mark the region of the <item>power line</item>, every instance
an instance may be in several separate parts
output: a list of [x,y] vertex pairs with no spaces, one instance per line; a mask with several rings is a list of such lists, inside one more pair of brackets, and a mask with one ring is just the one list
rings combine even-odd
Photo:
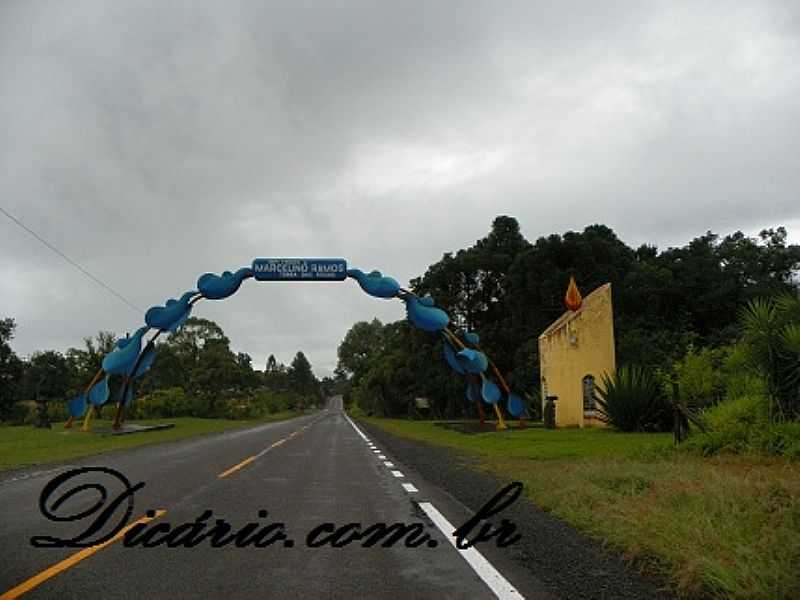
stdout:
[[108,285],[88,271],[79,264],[35,232],[28,227],[18,219],[6,211],[4,208],[0,207],[0,211],[4,214],[11,220],[30,234],[47,247],[79,270],[85,275],[104,288],[139,314],[145,311],[133,304],[120,294]]

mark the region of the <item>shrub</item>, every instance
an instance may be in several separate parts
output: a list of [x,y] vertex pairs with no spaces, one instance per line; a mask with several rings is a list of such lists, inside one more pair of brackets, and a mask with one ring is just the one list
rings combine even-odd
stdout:
[[757,394],[751,394],[740,396],[724,401],[717,405],[704,411],[703,417],[712,430],[719,431],[748,429],[758,426],[766,426],[769,421],[769,404],[766,396]]
[[29,413],[35,414],[35,406],[32,411],[31,405],[34,403],[24,402],[14,402],[5,413],[3,422],[4,424],[15,425],[21,425],[26,423],[28,418]]
[[742,342],[729,347],[725,357],[722,362],[722,373],[725,389],[724,397],[728,399],[734,399],[744,396],[762,396],[766,398],[768,391],[764,377],[752,368],[751,359],[747,348]]
[[178,387],[160,389],[134,400],[133,406],[126,412],[129,419],[137,419],[170,418],[170,417],[187,416],[201,417],[206,415],[205,403],[199,398],[188,396],[182,388]]
[[706,456],[725,452],[730,453],[750,452],[784,456],[796,459],[800,458],[800,422],[771,423],[769,415],[769,401],[766,395],[752,394],[724,401],[718,405],[704,412],[703,417],[712,430],[707,433],[694,435],[683,445],[686,450],[699,453]]
[[753,448],[768,454],[780,455],[795,459],[800,459],[800,422],[789,422],[785,423],[774,424],[764,429],[758,430],[753,437],[751,444]]
[[621,431],[664,431],[670,429],[672,422],[672,411],[661,384],[653,374],[637,366],[620,367],[612,377],[604,376],[603,385],[598,387],[597,405],[600,418]]
[[691,345],[683,359],[674,364],[674,370],[680,390],[681,400],[692,406],[699,407],[715,403],[722,397],[725,387],[720,366],[723,358],[723,351],[706,348],[698,350]]
[[746,450],[748,446],[748,437],[745,430],[731,430],[713,431],[694,435],[688,438],[681,446],[684,450],[706,456],[710,456],[725,452],[736,453],[740,453]]
[[[35,425],[39,420],[37,404],[31,401],[22,401],[13,404],[10,411],[6,422],[13,425]],[[48,420],[53,423],[55,422],[66,421],[69,416],[66,403],[54,400],[48,402],[46,407]]]

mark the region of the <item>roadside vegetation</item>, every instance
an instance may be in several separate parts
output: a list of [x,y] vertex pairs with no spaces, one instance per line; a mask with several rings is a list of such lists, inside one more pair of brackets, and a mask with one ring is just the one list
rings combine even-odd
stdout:
[[[110,435],[111,420],[98,419],[92,422],[95,433],[87,434],[76,428],[65,430],[61,422],[53,423],[52,429],[28,427],[0,427],[0,471],[75,459],[111,451],[131,448],[139,446],[172,441],[244,427],[251,427],[259,423],[289,419],[301,414],[293,411],[283,411],[255,420],[206,419],[186,417],[171,418],[168,422],[174,424],[173,428],[130,435]],[[138,419],[136,424],[143,425],[165,423],[161,419]]]
[[[125,416],[132,419],[187,417],[232,419],[258,419],[281,412],[299,411],[322,404],[333,383],[332,379],[319,382],[303,352],[297,352],[290,365],[281,364],[271,355],[261,370],[254,369],[250,355],[232,352],[229,340],[217,323],[207,319],[189,318],[179,331],[158,342],[154,365],[135,385],[136,398]],[[67,420],[66,401],[83,391],[100,367],[103,357],[114,348],[117,338],[111,332],[99,332],[95,338],[85,338],[83,348],[71,348],[64,353],[49,350],[35,353],[26,360],[19,359],[9,345],[17,326],[12,318],[0,320],[0,422],[4,425],[35,425],[47,428],[50,422]],[[122,387],[121,377],[113,376],[110,380],[110,402],[102,409],[109,418]],[[0,438],[6,431],[0,427]]]
[[597,429],[546,429],[542,427],[467,435],[424,421],[372,418],[366,420],[393,434],[461,451],[476,466],[506,481],[521,481],[529,498],[540,507],[618,551],[640,567],[663,575],[683,598],[791,599],[800,597],[800,580],[796,569],[800,555],[800,462],[753,454],[703,457],[674,448],[671,434],[627,433]]

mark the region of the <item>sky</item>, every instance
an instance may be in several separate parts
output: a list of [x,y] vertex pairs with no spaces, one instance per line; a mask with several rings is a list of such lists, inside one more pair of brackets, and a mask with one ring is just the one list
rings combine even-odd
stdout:
[[[787,226],[791,242],[800,242],[800,2],[782,2],[534,2],[315,2],[212,2],[3,0],[0,4],[0,206],[142,310],[133,310],[0,213],[0,316],[17,320],[13,349],[23,357],[38,349],[66,350],[99,331],[132,332],[143,323],[144,310],[195,288],[198,275],[249,266],[254,257],[344,257],[352,267],[381,270],[405,285],[447,252],[469,247],[488,233],[495,215],[514,215],[528,240],[603,222],[629,245],[681,246],[704,232],[756,234],[762,227]],[[249,353],[258,369],[271,353],[287,364],[302,349],[320,376],[332,373],[339,343],[355,321],[404,319],[402,302],[367,297],[354,282],[274,283],[247,281],[232,299],[199,303],[194,314],[219,322],[235,350]]]

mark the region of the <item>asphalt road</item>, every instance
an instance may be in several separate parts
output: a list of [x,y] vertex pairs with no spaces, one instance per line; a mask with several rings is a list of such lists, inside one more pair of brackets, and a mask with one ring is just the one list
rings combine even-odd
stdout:
[[[457,551],[448,532],[475,514],[453,496],[422,478],[410,464],[403,464],[349,421],[341,409],[341,399],[334,399],[325,411],[287,421],[200,438],[112,453],[52,468],[0,474],[0,597],[4,600],[12,589],[26,598],[470,598],[553,598],[539,580],[508,558],[510,548],[499,548],[490,540],[469,551]],[[98,492],[86,488],[53,507],[54,499],[79,483],[105,482],[108,497],[95,513],[73,522],[53,522],[42,514],[39,503],[43,489],[53,478],[79,467],[109,467],[123,474],[132,484],[145,483],[133,496],[130,523],[146,515],[146,510],[164,510],[145,526],[192,524],[209,509],[208,528],[219,518],[230,524],[234,533],[252,522],[262,527],[281,522],[287,538],[264,547],[213,547],[208,538],[191,547],[126,547],[121,538],[89,553],[76,548],[42,548],[31,545],[32,536],[70,539],[87,530],[90,523],[125,490],[110,474],[91,472],[64,483],[47,504],[56,515],[79,514],[97,504]],[[431,541],[407,548],[402,540],[390,547],[364,547],[358,539],[342,547],[309,547],[308,534],[327,522],[337,528],[356,522],[362,530],[377,523],[419,524]],[[128,503],[122,501],[98,536],[120,521]]]

